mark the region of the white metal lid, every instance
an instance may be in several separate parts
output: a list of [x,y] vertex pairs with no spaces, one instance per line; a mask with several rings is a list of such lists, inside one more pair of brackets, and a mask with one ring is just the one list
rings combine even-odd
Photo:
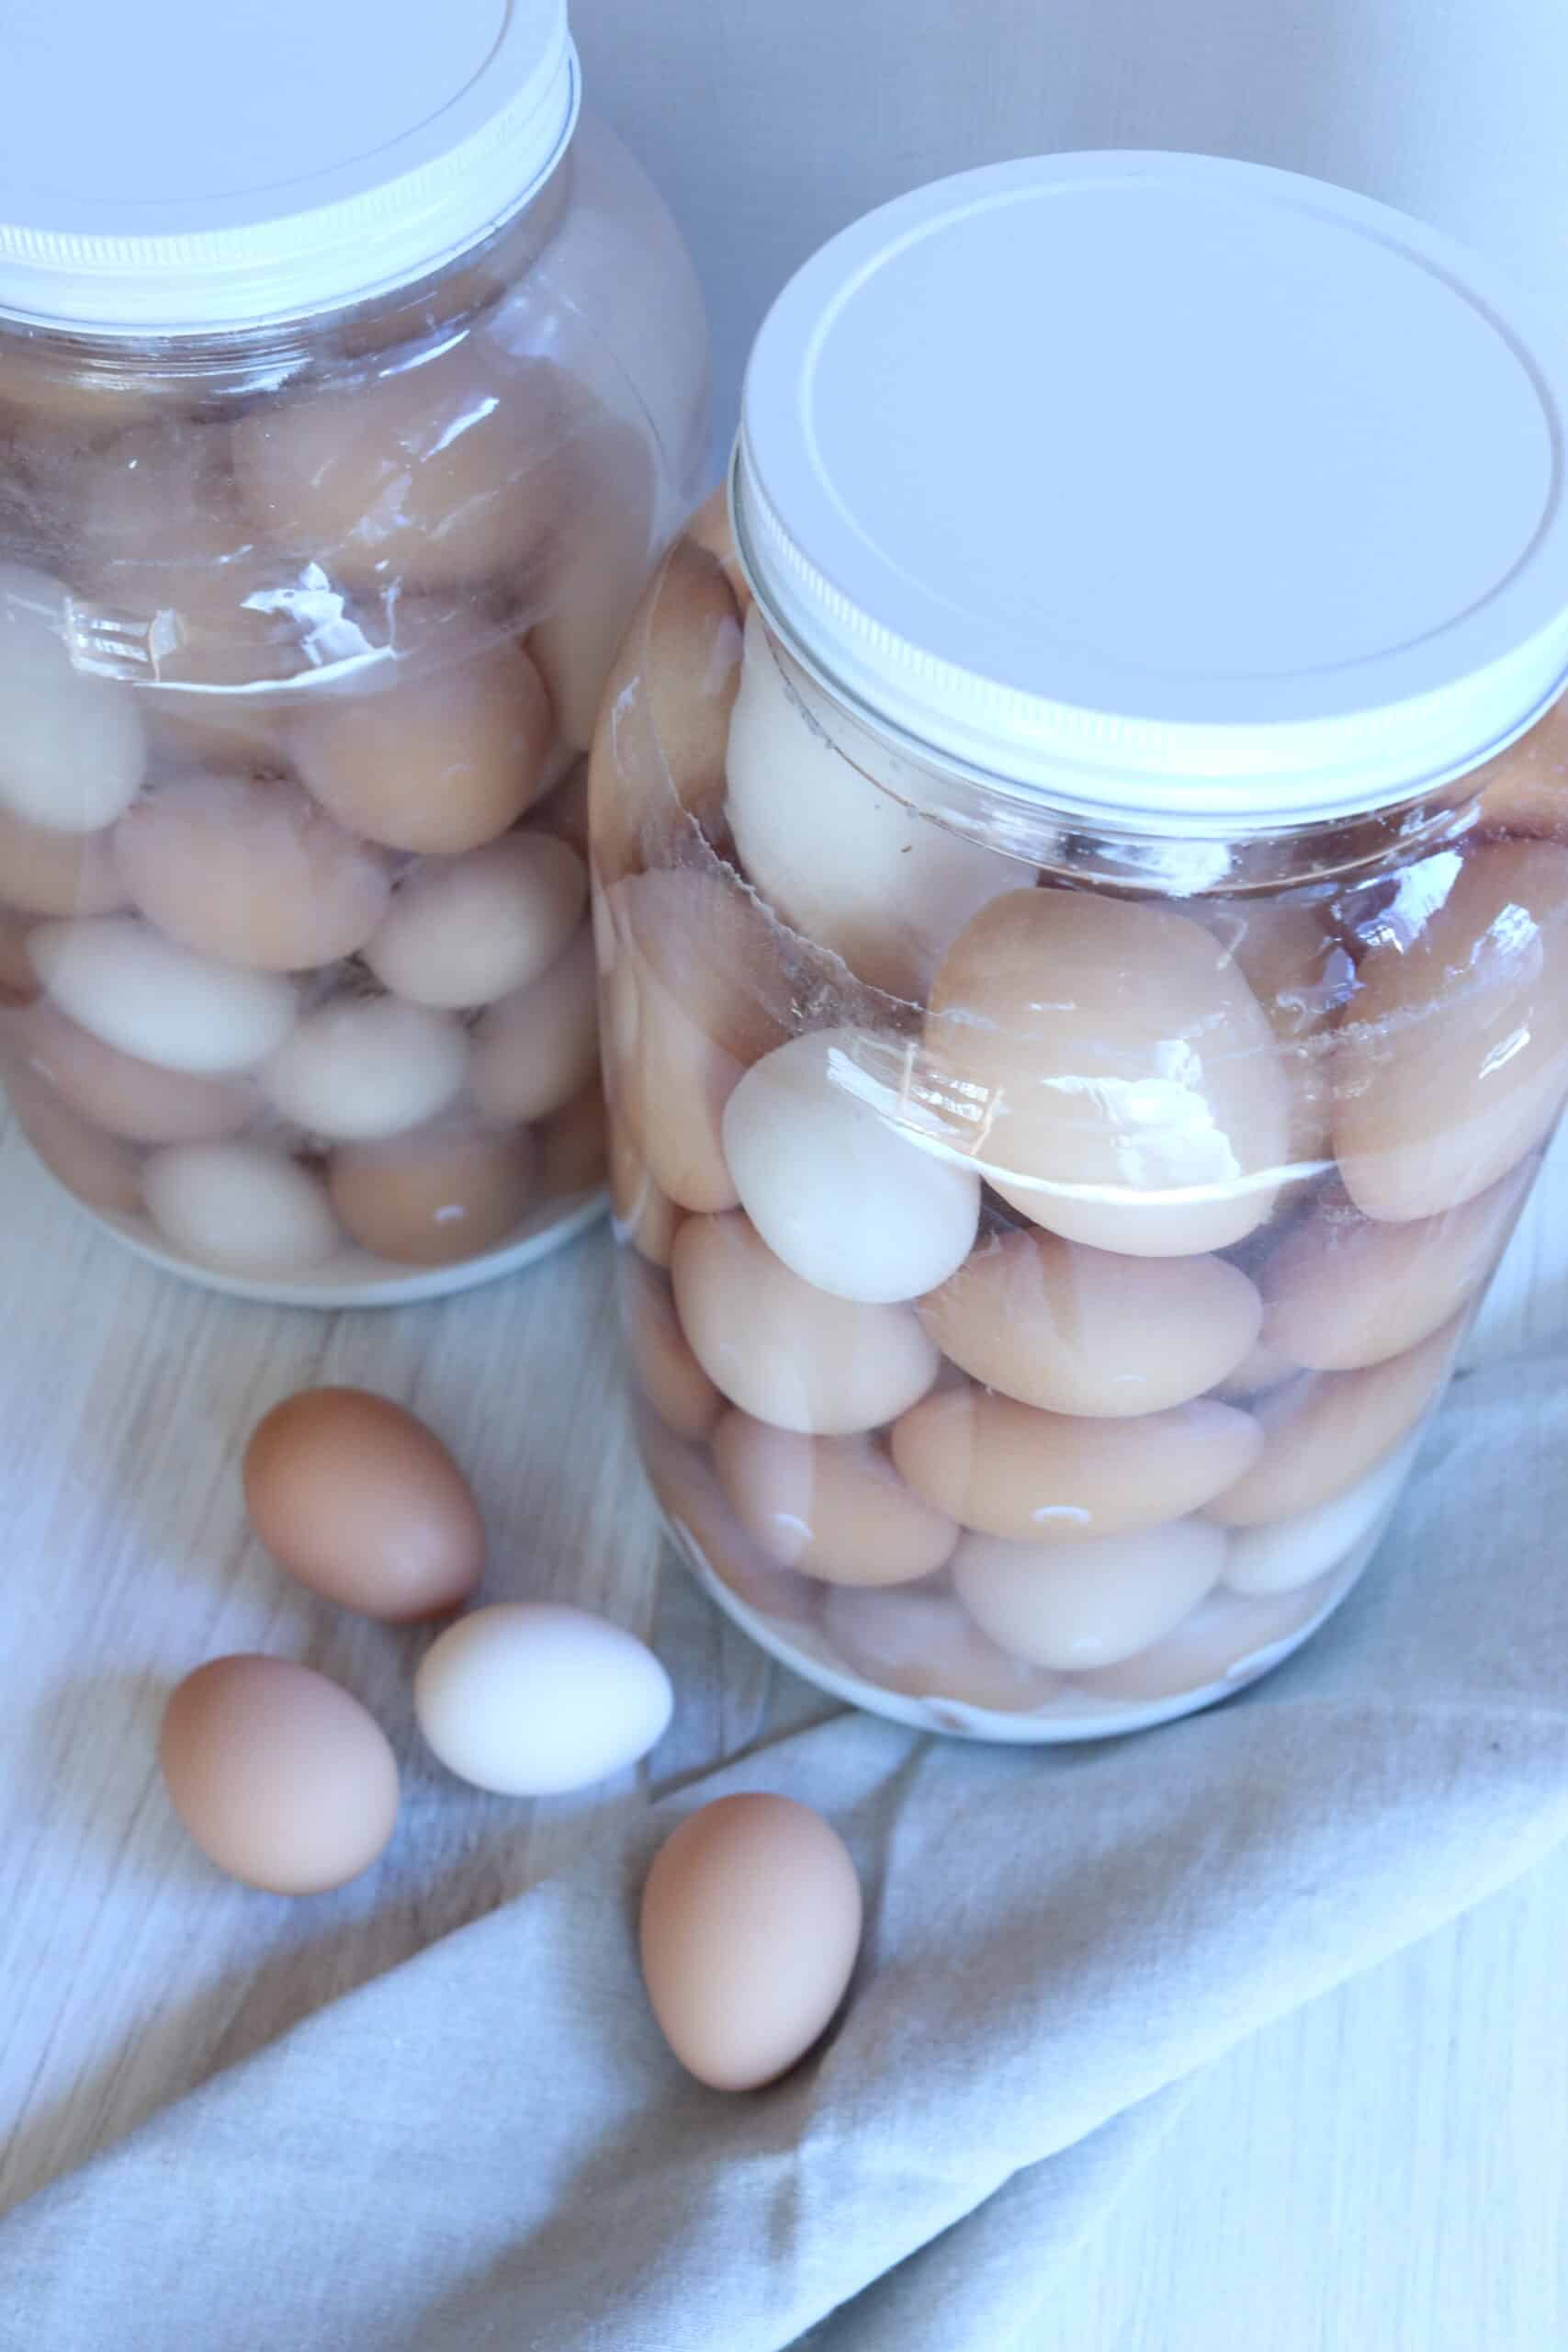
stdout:
[[0,15],[0,314],[97,333],[190,334],[321,311],[409,281],[467,249],[512,211],[560,156],[575,119],[579,77],[563,0],[339,0],[291,9],[280,0],[6,0]]
[[1032,159],[963,175],[888,204],[828,243],[791,281],[761,327],[747,376],[734,481],[737,539],[763,605],[807,663],[864,715],[947,760],[1074,804],[1170,826],[1212,820],[1278,825],[1377,807],[1462,772],[1529,724],[1568,675],[1568,344],[1463,249],[1391,209],[1295,175],[1196,155],[1113,153]]

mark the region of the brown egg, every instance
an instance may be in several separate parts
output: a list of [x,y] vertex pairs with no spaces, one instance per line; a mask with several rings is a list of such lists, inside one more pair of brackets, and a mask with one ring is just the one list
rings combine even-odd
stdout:
[[1267,1340],[1297,1364],[1317,1371],[1352,1370],[1382,1363],[1417,1344],[1447,1322],[1480,1290],[1502,1250],[1536,1171],[1527,1160],[1482,1195],[1438,1216],[1394,1226],[1364,1218],[1337,1186],[1322,1198],[1270,1257],[1259,1276],[1267,1308]]
[[591,933],[584,922],[552,965],[527,985],[489,1005],[472,1028],[468,1083],[475,1102],[488,1119],[530,1122],[549,1117],[590,1084],[597,1065],[597,989]]
[[1243,1600],[1222,1589],[1208,1595],[1173,1631],[1127,1658],[1076,1676],[1074,1686],[1097,1697],[1130,1704],[1154,1704],[1228,1681],[1238,1689],[1272,1663],[1279,1650],[1316,1619],[1334,1589],[1335,1578],[1325,1577],[1307,1587],[1262,1600]]
[[168,1069],[124,1053],[87,1033],[46,999],[34,1004],[16,1031],[16,1047],[28,1068],[85,1120],[129,1141],[150,1144],[210,1141],[240,1134],[256,1121],[263,1104],[255,1082],[244,1078],[208,1077]]
[[196,775],[170,780],[140,799],[116,827],[116,858],[130,902],[168,937],[197,951],[247,967],[276,971],[301,971],[354,954],[369,941],[391,902],[391,871],[385,854],[347,833],[297,784],[236,775]]
[[436,356],[410,355],[395,371],[257,406],[233,427],[234,469],[251,526],[284,555],[313,559],[351,585],[426,593],[513,571],[539,552],[559,513],[563,492],[562,452],[570,432],[566,378],[548,361],[508,359],[487,340],[470,336]]
[[1068,1238],[1139,1256],[1185,1255],[1233,1245],[1269,1216],[1289,1145],[1289,1092],[1268,1019],[1227,954],[1196,922],[1169,910],[1061,890],[1005,892],[976,915],[942,960],[932,991],[925,1040],[934,1103],[1003,1196],[1032,1219]]
[[602,1188],[607,1176],[607,1118],[602,1092],[596,1080],[536,1127],[539,1152],[537,1188],[539,1198],[564,1198]]
[[707,1438],[723,1408],[723,1400],[691,1351],[677,1318],[667,1278],[631,1252],[622,1251],[616,1265],[624,1341],[632,1376],[647,1403],[667,1427],[684,1439],[698,1441]]
[[138,1152],[128,1143],[87,1124],[31,1075],[7,1069],[6,1089],[20,1127],[39,1160],[56,1180],[86,1205],[108,1216],[135,1216],[142,1208],[141,1160]]
[[716,489],[690,518],[683,535],[699,548],[717,560],[737,603],[742,621],[751,603],[751,593],[738,558],[730,521],[727,491],[722,485]]
[[400,1788],[395,1757],[383,1732],[361,1704],[339,1686],[303,1666],[270,1657],[239,1655],[215,1659],[186,1678],[164,1709],[159,1756],[167,1792],[186,1830],[211,1862],[246,1885],[283,1894],[312,1894],[342,1885],[371,1866],[387,1846],[396,1823]]
[[597,869],[606,882],[664,862],[688,818],[705,828],[723,802],[725,747],[740,672],[741,633],[736,598],[717,560],[687,537],[676,542],[633,617],[604,694],[592,751],[590,786]]
[[36,345],[9,334],[0,358],[0,431],[8,421],[79,448],[128,424],[156,417],[189,396],[186,384],[154,377],[149,368],[112,366],[96,370],[65,361],[60,345]]
[[326,1176],[332,1204],[348,1233],[367,1251],[400,1264],[433,1267],[451,1264],[494,1250],[512,1235],[532,1204],[536,1190],[538,1148],[527,1130],[502,1134],[444,1125],[415,1131],[386,1142],[344,1145],[332,1151]]
[[[1485,1192],[1544,1139],[1568,1091],[1568,849],[1544,842],[1504,841],[1482,846],[1466,857],[1444,899],[1406,934],[1394,931],[1373,944],[1361,965],[1359,991],[1342,1024],[1335,1068],[1335,1144],[1346,1189],[1365,1215],[1396,1223],[1438,1215]],[[1413,892],[1423,877],[1419,871],[1404,878]]]
[[1144,1414],[1201,1395],[1240,1365],[1258,1337],[1263,1310],[1256,1288],[1238,1269],[1213,1256],[1165,1260],[1121,1257],[1031,1230],[984,1237],[964,1266],[920,1305],[925,1326],[945,1354],[977,1380],[1020,1401],[1062,1413],[1118,1417]]
[[32,925],[28,916],[0,903],[0,1006],[19,1006],[34,1001],[39,993],[38,978],[25,944]]
[[1100,1534],[1079,1543],[1008,1541],[983,1534],[965,1535],[954,1555],[952,1572],[957,1596],[993,1642],[1019,1657],[1059,1672],[1077,1671],[1117,1663],[1171,1632],[1220,1580],[1226,1560],[1226,1540],[1219,1529],[1201,1521],[1187,1520]]
[[880,1687],[908,1696],[997,1713],[1029,1713],[1047,1706],[1066,1688],[1060,1677],[1005,1653],[984,1634],[953,1594],[919,1586],[880,1590],[839,1586],[828,1593],[822,1624],[829,1643],[851,1670]]
[[697,2079],[716,2089],[755,2089],[791,2069],[822,2034],[845,1994],[859,1947],[863,1905],[854,1867],[840,1838],[818,1814],[783,1796],[749,1793],[725,1797],[689,1815],[662,1845],[642,1891],[639,1937],[642,1971],[653,2015],[676,2057]]
[[1480,786],[1475,811],[1477,826],[1492,833],[1568,843],[1568,704],[1560,699],[1540,721],[1501,755],[1465,781],[1470,787]]
[[708,1451],[681,1440],[644,1407],[637,1412],[637,1435],[645,1472],[660,1510],[677,1541],[728,1593],[762,1615],[785,1623],[810,1624],[817,1619],[823,1587],[775,1563],[743,1529],[716,1481]]
[[113,855],[115,827],[86,833],[56,831],[32,824],[0,807],[0,898],[15,908],[38,916],[66,917],[112,912],[127,904],[127,895]]
[[1181,1518],[1230,1488],[1262,1451],[1261,1431],[1247,1414],[1206,1399],[1128,1419],[1093,1419],[1044,1412],[971,1386],[936,1394],[904,1415],[892,1431],[892,1455],[909,1485],[933,1507],[972,1530],[1018,1542],[1073,1544]]
[[503,644],[457,666],[361,695],[323,696],[297,720],[289,745],[301,779],[318,801],[350,830],[393,848],[448,856],[477,848],[505,832],[536,797],[551,732],[547,696],[536,669],[521,648]]
[[614,918],[626,944],[626,987],[630,992],[635,1044],[615,1035],[616,1105],[659,1187],[681,1207],[707,1213],[735,1206],[739,1198],[724,1157],[720,1127],[725,1105],[745,1070],[788,1035],[788,995],[767,918],[752,899],[712,873],[682,868],[631,876],[610,892]]
[[654,554],[653,529],[656,491],[652,453],[642,434],[608,421],[573,444],[563,516],[537,580],[535,601],[541,615],[528,633],[527,647],[547,684],[558,731],[574,749],[585,752],[592,741],[600,698]]
[[1407,1351],[1371,1368],[1352,1372],[1304,1374],[1259,1401],[1255,1413],[1264,1439],[1261,1452],[1236,1482],[1208,1501],[1208,1516],[1226,1526],[1247,1527],[1303,1514],[1356,1484],[1413,1428],[1447,1381],[1462,1332],[1462,1315]]
[[610,1124],[608,1170],[613,1219],[618,1238],[628,1243],[651,1263],[667,1269],[671,1263],[675,1235],[685,1215],[661,1193],[639,1158],[619,1121],[613,1118]]
[[860,1586],[897,1585],[928,1577],[944,1566],[958,1539],[957,1524],[919,1499],[904,1482],[879,1442],[868,1436],[809,1437],[769,1425],[732,1410],[719,1422],[712,1439],[716,1476],[742,1524],[771,1556],[829,1583]]
[[1308,902],[1240,899],[1206,903],[1205,925],[1226,945],[1274,1031],[1291,1094],[1290,1160],[1303,1170],[1318,1170],[1329,1158],[1332,1114],[1330,1068],[1336,1023],[1355,987],[1355,967],[1323,906]]
[[677,1311],[694,1354],[722,1394],[759,1419],[809,1435],[848,1435],[877,1426],[907,1411],[930,1387],[937,1371],[938,1354],[910,1306],[853,1304],[815,1289],[788,1270],[767,1250],[743,1215],[689,1218],[675,1237],[671,1265]]
[[245,1448],[243,1468],[245,1505],[256,1536],[282,1568],[330,1601],[389,1623],[415,1622],[457,1608],[478,1586],[484,1562],[484,1531],[472,1489],[449,1451],[424,1422],[390,1399],[358,1388],[329,1386],[298,1392],[273,1408],[255,1427]]

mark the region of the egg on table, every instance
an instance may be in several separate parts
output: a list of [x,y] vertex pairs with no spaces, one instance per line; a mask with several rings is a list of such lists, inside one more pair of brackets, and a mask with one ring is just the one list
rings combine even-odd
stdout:
[[669,1723],[674,1700],[667,1673],[647,1645],[606,1620],[561,1603],[498,1603],[468,1613],[439,1635],[422,1660],[414,1679],[414,1708],[424,1739],[449,1771],[476,1786],[503,1794],[536,1796],[581,1789],[630,1767],[660,1739]]

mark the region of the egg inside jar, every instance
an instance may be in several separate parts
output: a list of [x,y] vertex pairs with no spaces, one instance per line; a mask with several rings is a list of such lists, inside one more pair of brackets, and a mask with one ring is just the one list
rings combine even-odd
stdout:
[[[562,7],[522,11],[450,130],[410,119],[411,153],[434,135],[477,140],[472,164],[392,216],[384,200],[404,164],[397,142],[332,168],[373,228],[330,254],[313,174],[269,188],[265,284],[247,286],[230,227],[212,227],[213,260],[236,260],[232,323],[182,253],[152,288],[48,286],[62,313],[40,326],[0,221],[0,1071],[24,1131],[58,1180],[144,1254],[220,1289],[304,1303],[373,1304],[457,1287],[529,1261],[600,1212],[605,1180],[585,832],[586,756],[598,699],[631,608],[692,495],[706,433],[706,336],[691,267],[656,193],[606,130],[579,114],[578,70]],[[158,331],[119,323],[159,300]],[[117,301],[112,334],[92,312]]]
[[[1213,650],[1183,726],[1168,716],[1094,740],[1069,707],[1045,763],[1030,754],[1082,651],[1037,623],[1016,658],[1043,682],[1027,731],[973,654],[1014,655],[999,627],[951,652],[1008,561],[1040,612],[1056,561],[958,505],[933,458],[931,511],[911,512],[899,469],[954,413],[918,388],[897,415],[896,462],[858,425],[848,357],[832,408],[817,322],[848,288],[888,279],[851,350],[885,382],[898,272],[922,221],[928,254],[997,201],[1067,182],[1122,198],[1106,228],[1123,270],[1157,269],[1129,239],[1127,166],[1098,157],[982,173],[887,208],[810,263],[762,329],[731,481],[692,521],[650,584],[624,644],[590,763],[594,923],[626,1345],[649,1478],[675,1543],[714,1599],[784,1663],[860,1704],[931,1729],[1011,1741],[1077,1740],[1167,1720],[1242,1690],[1306,1641],[1376,1553],[1568,1094],[1568,826],[1549,783],[1568,745],[1568,540],[1559,535],[1534,666],[1412,717],[1398,742],[1364,719],[1225,718]],[[1201,206],[1191,224],[1193,286],[1245,308],[1236,251]],[[1304,504],[1286,516],[1334,611],[1328,526]],[[1280,175],[1215,164],[1213,184],[1268,221]],[[1232,582],[1211,583],[1219,655],[1249,626]],[[1283,599],[1277,666],[1313,623],[1296,582]],[[1337,193],[1348,242],[1398,219]],[[1147,496],[1134,519],[1175,573]],[[1141,616],[1107,673],[1127,688]],[[930,318],[916,311],[900,350],[927,349]],[[1331,239],[1320,299],[1345,299]],[[1405,355],[1385,340],[1377,360],[1404,385]],[[1360,624],[1402,643],[1400,611]],[[1145,619],[1168,670],[1166,612]],[[961,307],[970,264],[942,291]]]

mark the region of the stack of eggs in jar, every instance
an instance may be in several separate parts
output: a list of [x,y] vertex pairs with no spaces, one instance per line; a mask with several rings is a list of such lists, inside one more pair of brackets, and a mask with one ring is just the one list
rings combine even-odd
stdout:
[[[733,492],[742,573],[720,504],[705,510],[647,594],[602,718],[590,780],[596,921],[626,1323],[649,1471],[668,1521],[710,1591],[775,1653],[829,1687],[907,1720],[993,1737],[1066,1739],[1176,1714],[1238,1688],[1303,1639],[1344,1594],[1375,1548],[1568,1090],[1568,721],[1542,713],[1568,664],[1568,539],[1541,408],[1568,395],[1568,366],[1549,338],[1511,372],[1461,265],[1397,215],[1269,174],[1183,159],[1096,158],[1008,167],[900,201],[827,248],[780,300],[754,356]],[[1051,447],[1028,333],[987,280],[1032,249],[1085,382],[1058,393],[1077,441]],[[1105,304],[1119,281],[1134,312],[1166,300],[1222,322],[1130,400],[1137,351]],[[1300,480],[1258,497],[1257,435],[1236,403],[1264,404],[1264,463],[1295,433]],[[1534,574],[1502,635],[1472,608],[1517,560]],[[1083,437],[1113,413],[1154,446],[1148,466]],[[1212,547],[1162,429],[1175,403]],[[1426,402],[1438,347],[1464,379],[1450,409]],[[1449,483],[1461,445],[1485,478],[1457,496]]]
[[[266,247],[262,292],[239,266],[218,295],[187,248],[162,276],[138,249],[117,285],[30,285],[25,235],[0,254],[0,1074],[35,1149],[69,1189],[153,1255],[232,1289],[334,1301],[404,1296],[515,1265],[594,1213],[604,1167],[586,868],[584,756],[615,640],[702,461],[707,356],[699,300],[669,215],[609,134],[577,120],[577,71],[560,6],[521,8],[444,139],[471,138],[469,167],[426,187],[429,92],[409,83],[403,136],[354,164],[352,121],[322,131],[357,234],[328,251],[331,211],[310,174],[263,185],[244,255]],[[256,133],[288,147],[300,110],[263,89]],[[199,153],[183,157],[198,207],[228,166]],[[427,46],[464,38],[458,19],[418,36]],[[231,260],[236,230],[215,225],[209,238]],[[364,40],[352,7],[333,40]]]

